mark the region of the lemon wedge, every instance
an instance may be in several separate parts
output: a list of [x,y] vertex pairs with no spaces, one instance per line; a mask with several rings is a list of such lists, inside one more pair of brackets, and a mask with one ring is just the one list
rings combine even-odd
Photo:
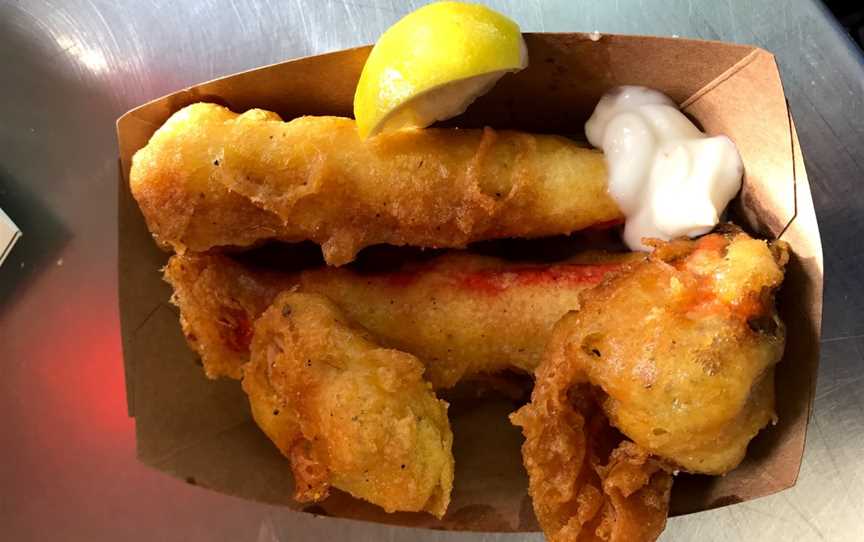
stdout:
[[409,128],[423,128],[439,120],[444,120],[462,113],[476,98],[489,91],[504,74],[521,70],[527,66],[527,50],[518,25],[507,17],[484,6],[459,2],[446,1],[429,4],[409,14],[390,27],[378,40],[365,63],[354,97],[354,112],[360,136],[366,138],[380,133]]

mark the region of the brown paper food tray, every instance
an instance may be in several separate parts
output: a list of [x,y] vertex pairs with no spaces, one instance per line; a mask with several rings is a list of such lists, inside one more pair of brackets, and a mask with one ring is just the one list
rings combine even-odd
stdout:
[[[527,483],[519,452],[521,435],[505,418],[515,405],[504,400],[460,403],[450,409],[455,436],[456,480],[449,512],[441,521],[426,514],[390,514],[338,492],[315,506],[293,503],[290,470],[275,448],[255,426],[237,381],[207,381],[181,334],[176,311],[169,303],[170,290],[159,273],[168,256],[157,249],[127,188],[131,156],[173,112],[195,101],[214,101],[241,112],[255,106],[275,111],[287,119],[302,115],[351,115],[354,88],[369,50],[368,46],[277,64],[215,80],[166,96],[130,111],[117,121],[121,167],[119,222],[120,307],[129,411],[135,417],[138,455],[144,463],[185,480],[229,494],[327,515],[430,528],[491,531],[529,531],[537,528],[526,489]],[[746,168],[744,189],[732,208],[733,218],[753,233],[789,241],[793,254],[778,302],[788,328],[788,345],[776,376],[779,423],[763,431],[751,444],[746,462],[725,477],[678,476],[673,490],[672,515],[684,514],[757,498],[793,486],[798,475],[816,378],[822,297],[822,258],[820,240],[803,161],[773,55],[756,47],[704,41],[608,35],[595,42],[584,34],[526,34],[531,65],[524,71],[507,77],[452,124],[570,134],[581,133],[583,123],[604,91],[618,84],[636,84],[657,88],[674,98],[707,132],[728,134],[738,145]]]

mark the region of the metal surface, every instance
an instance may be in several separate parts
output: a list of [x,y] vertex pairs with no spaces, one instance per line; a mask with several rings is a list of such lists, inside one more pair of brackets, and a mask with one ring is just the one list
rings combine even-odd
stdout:
[[[203,80],[268,63],[374,41],[380,32],[420,2],[295,0],[291,1],[132,1],[69,0],[64,2],[0,0],[0,205],[23,228],[24,236],[0,272],[0,537],[5,540],[300,540],[540,541],[540,535],[469,535],[417,531],[313,517],[227,497],[179,482],[142,466],[134,458],[134,426],[126,416],[116,302],[116,147],[112,122],[119,114],[141,102]],[[800,480],[794,489],[760,500],[672,520],[663,540],[861,540],[864,535],[864,358],[864,289],[859,278],[864,270],[864,143],[864,67],[859,53],[812,0],[738,2],[688,1],[645,2],[640,0],[531,2],[516,0],[491,3],[531,31],[591,31],[672,35],[735,41],[763,46],[777,55],[805,154],[821,227],[827,271],[822,359],[815,410]]]

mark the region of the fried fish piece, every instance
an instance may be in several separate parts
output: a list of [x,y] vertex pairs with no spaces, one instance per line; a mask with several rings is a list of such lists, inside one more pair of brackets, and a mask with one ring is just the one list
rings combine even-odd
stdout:
[[225,256],[187,253],[173,256],[164,269],[164,278],[174,289],[171,300],[180,310],[180,323],[188,345],[200,356],[205,373],[210,378],[226,377],[241,379],[242,365],[249,361],[255,320],[270,306],[280,292],[297,288],[299,278],[294,274],[283,274],[249,269]]
[[294,288],[328,297],[351,319],[370,331],[381,345],[412,353],[426,364],[427,376],[436,388],[448,388],[466,377],[511,368],[531,373],[539,363],[552,327],[563,314],[579,306],[579,294],[622,267],[625,262],[645,258],[639,254],[586,253],[561,264],[535,264],[508,262],[500,259],[465,253],[447,254],[394,271],[364,274],[351,269],[322,267],[298,273],[274,273],[248,267],[221,255],[174,255],[165,270],[165,278],[174,288],[174,301],[180,308],[182,325],[190,346],[200,354],[209,377],[226,376],[239,377],[241,365],[247,361],[251,324],[280,290]]
[[536,237],[568,233],[601,223],[620,220],[622,215],[606,190],[606,170],[602,154],[561,137],[495,130],[429,129],[386,134],[360,141],[353,119],[335,117],[301,117],[285,123],[274,113],[256,109],[239,115],[215,104],[195,103],[175,113],[133,157],[129,185],[157,242],[180,253],[226,246],[248,246],[267,239],[290,241],[312,240],[321,245],[326,261],[334,266],[350,262],[361,248],[375,244],[410,245],[425,247],[463,247],[472,241],[510,237]]
[[[658,473],[649,455],[671,467],[704,474],[723,474],[740,464],[749,442],[774,416],[773,368],[782,356],[785,339],[784,327],[774,308],[774,293],[781,284],[788,255],[785,242],[766,243],[735,231],[724,234],[712,234],[695,241],[657,242],[648,260],[638,262],[581,295],[581,309],[569,313],[555,325],[544,359],[537,371],[532,400],[511,418],[527,436],[522,455],[529,472],[534,507],[550,538],[565,525],[591,526],[581,518],[597,507],[573,497],[591,484],[573,475],[567,454],[579,461],[592,445],[590,435],[582,429],[586,415],[592,409],[579,399],[586,387],[611,424],[632,441],[645,459],[639,470]],[[640,477],[644,488],[654,485],[654,474]],[[652,531],[635,540],[653,540],[660,533]],[[577,533],[561,540],[582,540]]]
[[441,518],[448,507],[453,480],[452,436],[447,415],[447,403],[436,398],[429,383],[423,379],[424,368],[420,360],[406,353],[377,346],[369,333],[349,322],[331,302],[319,295],[287,292],[280,294],[255,324],[250,363],[244,367],[243,389],[247,392],[255,421],[291,463],[295,484],[295,498],[299,501],[318,501],[326,497],[331,486],[382,507],[385,511],[425,511]]
[[632,269],[585,293],[580,311],[569,314],[556,325],[548,352],[549,370],[540,373],[564,386],[586,381],[604,390],[603,409],[612,424],[640,446],[687,471],[706,474],[722,474],[736,467],[744,457],[748,442],[775,417],[773,371],[785,348],[785,329],[774,306],[774,293],[782,282],[788,254],[786,245],[753,239],[743,233],[712,234],[695,241],[683,240],[659,244],[648,261],[632,265]]
[[522,427],[526,440],[523,446],[523,460],[529,476],[529,491],[538,521],[550,542],[634,542],[655,540],[665,527],[671,493],[672,477],[665,466],[637,445],[624,439],[611,427],[586,386],[580,386],[563,393],[540,393],[535,396],[530,408],[526,407],[510,417],[513,422]]

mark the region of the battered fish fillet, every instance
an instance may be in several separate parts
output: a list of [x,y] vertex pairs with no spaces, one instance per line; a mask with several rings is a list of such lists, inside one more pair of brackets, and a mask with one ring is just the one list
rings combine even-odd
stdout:
[[[708,235],[697,241],[684,240],[657,244],[648,261],[634,263],[602,284],[583,293],[581,309],[567,314],[555,327],[543,362],[537,370],[532,401],[511,417],[527,437],[523,450],[535,510],[548,537],[561,540],[637,540],[654,540],[661,530],[649,529],[639,537],[605,538],[593,530],[598,501],[608,505],[613,495],[597,496],[596,485],[576,475],[571,462],[581,465],[586,448],[593,447],[591,431],[586,431],[584,419],[598,406],[616,428],[633,442],[631,496],[617,503],[632,511],[652,509],[653,519],[668,507],[668,499],[658,500],[669,481],[660,464],[706,474],[723,474],[741,463],[750,440],[774,417],[773,368],[783,353],[785,335],[774,306],[774,292],[781,284],[788,251],[784,242],[768,244],[739,233]],[[587,486],[591,499],[579,498]],[[616,512],[617,522],[627,515]]]
[[238,115],[215,104],[197,103],[176,112],[134,156],[130,176],[131,189],[157,242],[180,253],[226,246],[248,246],[267,239],[290,241],[312,240],[320,244],[328,264],[339,265],[351,261],[361,248],[375,244],[410,245],[425,247],[463,247],[472,241],[510,237],[536,237],[568,233],[601,223],[620,220],[622,215],[606,190],[606,171],[602,154],[561,137],[492,130],[432,129],[392,133],[361,141],[352,119],[333,117],[302,117],[286,123],[277,114],[257,109]]
[[251,362],[244,367],[243,389],[247,392],[255,421],[290,461],[295,481],[295,498],[299,501],[317,501],[326,497],[331,486],[382,507],[386,511],[426,511],[441,518],[448,507],[453,479],[452,435],[447,416],[447,403],[436,398],[430,385],[423,379],[424,366],[413,355],[377,346],[366,331],[349,323],[333,304],[321,296],[286,292],[280,295],[255,324]]
[[565,264],[545,265],[517,263],[471,254],[448,254],[392,272],[362,274],[347,268],[319,268],[296,274],[281,274],[252,269],[221,255],[198,255],[189,253],[172,257],[165,271],[165,278],[175,288],[174,301],[180,308],[182,325],[190,346],[200,354],[209,377],[239,377],[241,365],[247,361],[251,324],[281,290],[293,288],[327,296],[351,319],[370,331],[381,345],[411,353],[426,363],[427,376],[436,388],[448,388],[465,377],[510,368],[531,373],[539,363],[553,325],[568,311],[579,307],[579,294],[628,262],[645,258],[637,254],[584,254]]

